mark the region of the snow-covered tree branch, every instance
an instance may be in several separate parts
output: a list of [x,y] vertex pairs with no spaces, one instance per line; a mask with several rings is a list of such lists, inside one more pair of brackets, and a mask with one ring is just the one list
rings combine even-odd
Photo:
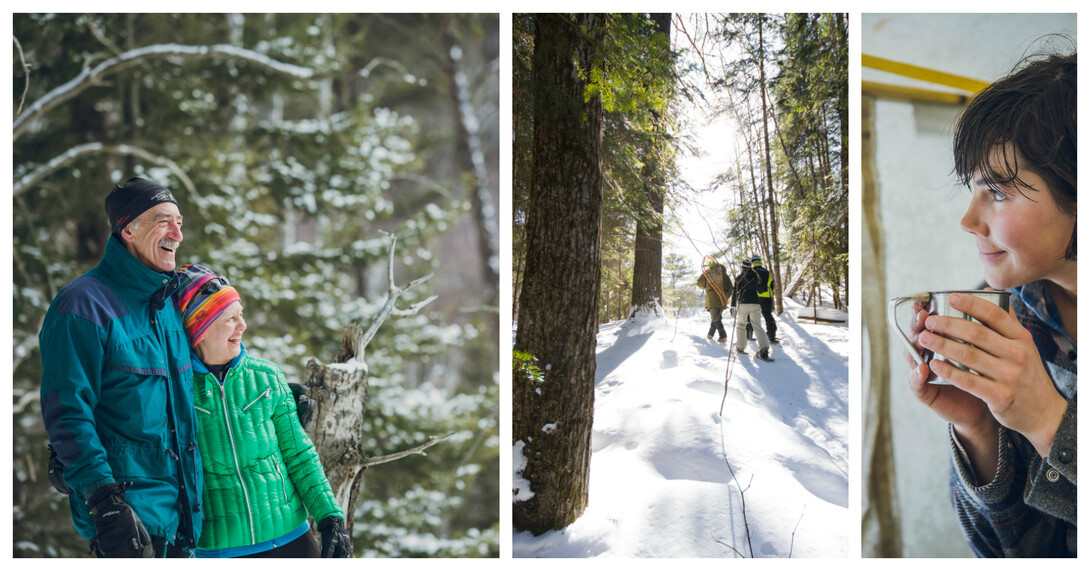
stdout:
[[35,121],[57,106],[75,97],[90,87],[98,85],[106,78],[147,60],[169,58],[194,58],[223,57],[246,61],[264,68],[300,79],[311,79],[318,73],[312,68],[282,62],[255,51],[235,46],[220,44],[208,46],[199,46],[175,44],[155,44],[127,51],[115,57],[108,58],[97,65],[86,69],[75,77],[41,97],[16,118],[13,124],[13,139],[18,139]]
[[108,145],[98,142],[93,142],[74,146],[63,152],[19,179],[14,184],[13,194],[17,196],[34,187],[51,174],[61,169],[68,167],[77,160],[84,157],[99,154],[131,155],[142,159],[152,164],[166,167],[181,181],[196,203],[200,204],[200,196],[195,186],[183,169],[174,161],[166,157],[158,155],[140,147],[126,144],[116,145]]

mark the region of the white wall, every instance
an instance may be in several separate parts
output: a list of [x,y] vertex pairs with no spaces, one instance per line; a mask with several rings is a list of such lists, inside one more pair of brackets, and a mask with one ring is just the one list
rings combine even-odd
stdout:
[[[960,229],[959,221],[969,201],[969,194],[952,173],[952,133],[960,107],[878,100],[875,110],[876,172],[886,258],[883,277],[890,298],[926,290],[974,288],[982,282],[982,269],[971,237]],[[1050,48],[1067,52],[1072,43],[1035,41],[1048,33],[1064,33],[1075,39],[1074,15],[985,14],[863,14],[859,29],[863,53],[988,81],[1004,76],[1025,55]],[[973,555],[963,540],[948,494],[949,465],[945,423],[914,399],[908,388],[901,343],[890,336],[891,393],[896,480],[905,557],[952,557]],[[938,89],[943,88],[863,68],[862,80]],[[863,367],[864,387],[870,382]],[[884,307],[864,310],[884,312]]]

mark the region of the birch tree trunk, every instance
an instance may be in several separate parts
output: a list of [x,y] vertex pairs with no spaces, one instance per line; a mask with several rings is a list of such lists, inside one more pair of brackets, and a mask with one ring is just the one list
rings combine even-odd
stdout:
[[498,286],[499,282],[498,233],[498,224],[496,220],[496,209],[488,182],[488,174],[483,147],[479,133],[479,121],[470,90],[470,81],[464,69],[460,34],[454,18],[448,16],[441,39],[446,58],[443,63],[454,113],[455,144],[473,214],[477,232],[477,249],[480,260],[484,290],[482,299],[489,312],[488,323],[491,335],[497,338],[499,331]]

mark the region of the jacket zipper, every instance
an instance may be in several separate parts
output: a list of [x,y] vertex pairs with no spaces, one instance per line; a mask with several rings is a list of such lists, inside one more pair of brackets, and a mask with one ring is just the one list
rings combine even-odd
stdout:
[[[184,531],[187,536],[186,540],[190,547],[195,547],[192,517],[190,512],[191,506],[185,474],[185,466],[178,454],[171,448],[167,450],[174,461],[178,472],[179,494],[179,499],[182,504],[181,516],[179,520],[180,531]],[[178,438],[178,427],[174,407],[175,401],[174,388],[175,380],[171,372],[171,363],[169,357],[164,364],[166,371],[166,377],[167,413],[172,439],[171,445],[180,449],[180,442]],[[162,330],[157,319],[157,312],[149,305],[150,321],[160,348],[165,350],[167,346]]]
[[271,391],[271,387],[266,389],[266,391],[260,395],[244,407],[243,406],[242,412],[244,412],[256,403],[269,395]]
[[243,493],[250,525],[251,544],[256,544],[255,528],[251,504],[238,460],[238,455],[231,429],[231,423],[228,414],[224,386],[219,386],[224,416],[227,432],[240,485],[242,489]]

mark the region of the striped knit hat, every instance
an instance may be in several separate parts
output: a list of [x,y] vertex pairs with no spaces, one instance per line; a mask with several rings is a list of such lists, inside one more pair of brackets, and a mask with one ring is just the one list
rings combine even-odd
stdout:
[[183,266],[179,271],[179,285],[174,295],[174,301],[181,314],[183,325],[192,348],[197,346],[205,334],[208,328],[227,308],[232,303],[241,300],[237,290],[230,285],[225,278],[218,276],[206,267],[196,264]]

